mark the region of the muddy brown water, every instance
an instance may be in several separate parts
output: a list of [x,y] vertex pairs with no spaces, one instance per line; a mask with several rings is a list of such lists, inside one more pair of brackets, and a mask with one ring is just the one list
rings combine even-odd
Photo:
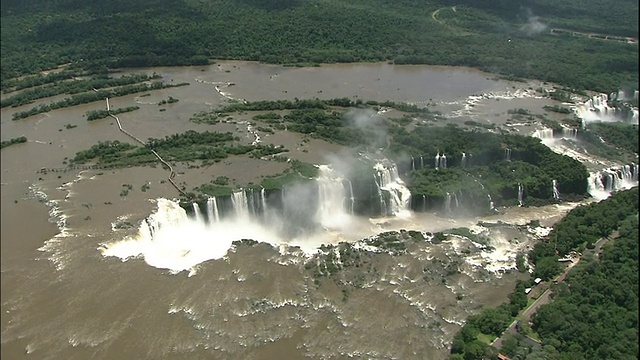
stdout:
[[[2,149],[1,195],[2,359],[248,359],[359,358],[446,359],[448,344],[464,319],[483,304],[496,305],[505,300],[519,274],[508,273],[500,277],[462,260],[460,271],[443,282],[437,277],[423,279],[424,268],[433,266],[435,272],[456,257],[457,246],[474,246],[448,242],[437,245],[421,244],[400,257],[380,254],[371,257],[377,271],[364,274],[354,270],[349,276],[364,276],[365,286],[349,289],[346,302],[341,287],[326,279],[318,287],[302,265],[304,257],[293,249],[275,249],[264,244],[232,250],[222,259],[201,263],[193,277],[186,270],[177,274],[153,267],[140,258],[123,260],[100,255],[100,244],[120,240],[135,233],[140,222],[156,209],[151,199],[177,197],[176,191],[165,181],[168,175],[160,166],[121,169],[36,173],[41,168],[64,168],[64,160],[102,140],[130,141],[110,118],[89,122],[83,117],[87,111],[106,108],[102,101],[12,121],[11,114],[52,99],[45,99],[23,107],[2,109],[2,140],[25,135],[30,141]],[[344,64],[307,68],[289,68],[245,62],[221,62],[212,66],[122,70],[126,72],[159,73],[166,82],[190,82],[189,86],[153,91],[150,96],[130,95],[109,100],[112,108],[139,105],[140,110],[119,115],[125,129],[143,139],[158,138],[188,130],[233,131],[249,143],[252,139],[244,124],[203,125],[187,121],[196,112],[211,110],[234,99],[352,98],[409,102],[422,106],[432,104],[454,123],[477,118],[504,123],[509,109],[523,107],[542,114],[542,106],[556,102],[537,98],[532,90],[541,84],[495,81],[492,75],[464,68],[370,64]],[[285,164],[241,156],[196,169],[176,163],[177,181],[188,189],[221,176],[228,176],[235,186],[260,181],[262,176],[282,172]],[[282,144],[292,151],[285,155],[313,163],[326,163],[346,150],[342,147],[316,140],[304,142],[302,135],[282,132],[262,137],[264,143]],[[441,219],[429,214],[414,215],[410,220],[378,219],[369,226],[380,231],[404,228],[431,231],[474,224],[478,219]],[[525,222],[531,219],[554,221],[569,209],[553,206],[539,209],[515,209],[494,217],[508,222]],[[111,229],[115,222],[131,222],[133,229]],[[159,107],[156,103],[171,96],[180,101]],[[127,196],[119,196],[126,183],[133,187]],[[78,127],[66,130],[67,123]]]

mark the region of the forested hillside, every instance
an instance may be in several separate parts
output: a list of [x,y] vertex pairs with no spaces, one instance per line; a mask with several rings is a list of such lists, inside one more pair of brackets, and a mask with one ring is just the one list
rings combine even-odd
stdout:
[[244,59],[286,64],[310,64],[334,62],[376,61],[471,66],[517,78],[526,77],[558,82],[571,87],[611,91],[624,84],[638,84],[638,44],[629,44],[624,38],[603,39],[572,35],[568,32],[551,32],[555,28],[617,36],[638,37],[638,1],[588,0],[579,2],[542,0],[525,1],[473,1],[432,0],[423,2],[376,0],[372,1],[250,0],[183,0],[119,1],[35,0],[35,1],[2,1],[2,81],[21,75],[69,63],[85,68],[206,64],[211,59]]

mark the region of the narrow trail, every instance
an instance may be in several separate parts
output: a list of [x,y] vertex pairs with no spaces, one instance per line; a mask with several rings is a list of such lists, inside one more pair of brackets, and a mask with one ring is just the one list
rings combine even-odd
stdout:
[[[180,193],[185,196],[188,196],[173,180],[176,174],[171,165],[166,161],[154,150],[150,148],[150,150],[158,160],[168,168],[170,173],[168,180],[176,189]],[[144,141],[135,136],[123,128],[121,123],[118,117],[110,112],[109,98],[106,98],[106,108],[109,116],[115,119],[117,123],[119,130],[137,142],[146,147],[148,146]]]

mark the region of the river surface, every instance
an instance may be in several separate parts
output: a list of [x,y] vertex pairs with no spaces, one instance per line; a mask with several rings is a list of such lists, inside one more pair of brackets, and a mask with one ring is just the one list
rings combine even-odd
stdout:
[[[1,151],[1,263],[2,359],[301,359],[305,358],[420,359],[447,359],[449,342],[466,317],[484,304],[492,307],[506,300],[520,274],[502,271],[513,266],[515,253],[530,247],[539,236],[521,226],[534,219],[549,227],[576,204],[553,205],[542,208],[501,209],[499,214],[486,218],[440,218],[432,214],[415,214],[403,219],[358,219],[358,231],[316,237],[307,247],[313,249],[321,243],[334,243],[339,239],[353,242],[383,231],[403,229],[434,231],[476,224],[478,220],[510,223],[488,232],[496,251],[489,252],[465,239],[453,238],[437,245],[426,242],[412,245],[405,254],[368,253],[368,271],[350,269],[340,276],[360,281],[358,287],[346,287],[329,278],[316,283],[304,265],[311,255],[307,249],[279,244],[230,247],[220,259],[204,261],[184,272],[151,266],[146,258],[103,256],[104,246],[135,236],[142,221],[157,209],[156,199],[177,197],[177,191],[166,181],[168,173],[159,166],[106,170],[78,170],[37,173],[40,168],[65,168],[64,161],[101,140],[130,141],[110,118],[89,122],[84,118],[86,111],[106,108],[102,101],[12,121],[11,114],[53,99],[44,99],[23,107],[2,109],[2,140],[25,135],[29,143],[9,146]],[[150,96],[130,95],[109,100],[112,108],[139,105],[140,110],[119,115],[124,128],[141,139],[158,138],[188,130],[232,131],[250,144],[253,136],[242,123],[209,126],[188,121],[192,115],[232,101],[346,97],[354,99],[407,102],[441,111],[445,122],[463,123],[469,120],[506,124],[510,117],[508,110],[522,108],[552,117],[542,106],[558,104],[533,90],[547,85],[535,82],[519,83],[495,80],[493,75],[465,68],[376,64],[344,64],[307,68],[289,68],[245,62],[221,62],[212,66],[123,70],[122,73],[159,73],[167,83],[189,82],[189,86],[153,91]],[[228,176],[234,186],[260,181],[262,176],[284,171],[284,164],[245,157],[236,157],[207,167],[191,168],[186,164],[175,164],[177,183],[189,189],[220,176]],[[328,163],[346,149],[317,140],[305,141],[299,134],[287,133],[264,134],[263,142],[285,145],[290,151],[286,156],[314,163]],[[175,235],[175,242],[208,241],[185,233]],[[512,132],[532,133],[531,124],[513,127]],[[171,96],[178,103],[160,106],[156,103]],[[133,188],[127,196],[119,196],[126,184]],[[115,224],[131,223],[131,227],[120,229]]]

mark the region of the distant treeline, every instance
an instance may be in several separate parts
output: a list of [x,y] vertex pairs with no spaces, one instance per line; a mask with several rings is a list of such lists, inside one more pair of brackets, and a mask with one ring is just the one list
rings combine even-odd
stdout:
[[52,68],[65,63],[82,70],[95,71],[105,68],[208,64],[210,59],[241,59],[283,64],[310,64],[344,62],[389,61],[398,64],[422,64],[470,66],[501,74],[509,78],[534,78],[563,84],[573,88],[612,91],[622,84],[638,84],[638,44],[550,33],[552,28],[564,28],[622,36],[638,36],[638,3],[633,1],[596,0],[570,1],[531,0],[524,3],[508,1],[432,0],[422,2],[375,0],[353,4],[335,1],[282,0],[270,1],[243,0],[239,2],[216,0],[204,2],[152,0],[144,3],[85,0],[81,6],[71,7],[65,2],[37,0],[26,2],[2,2],[3,49],[1,71],[2,88],[6,80]]

